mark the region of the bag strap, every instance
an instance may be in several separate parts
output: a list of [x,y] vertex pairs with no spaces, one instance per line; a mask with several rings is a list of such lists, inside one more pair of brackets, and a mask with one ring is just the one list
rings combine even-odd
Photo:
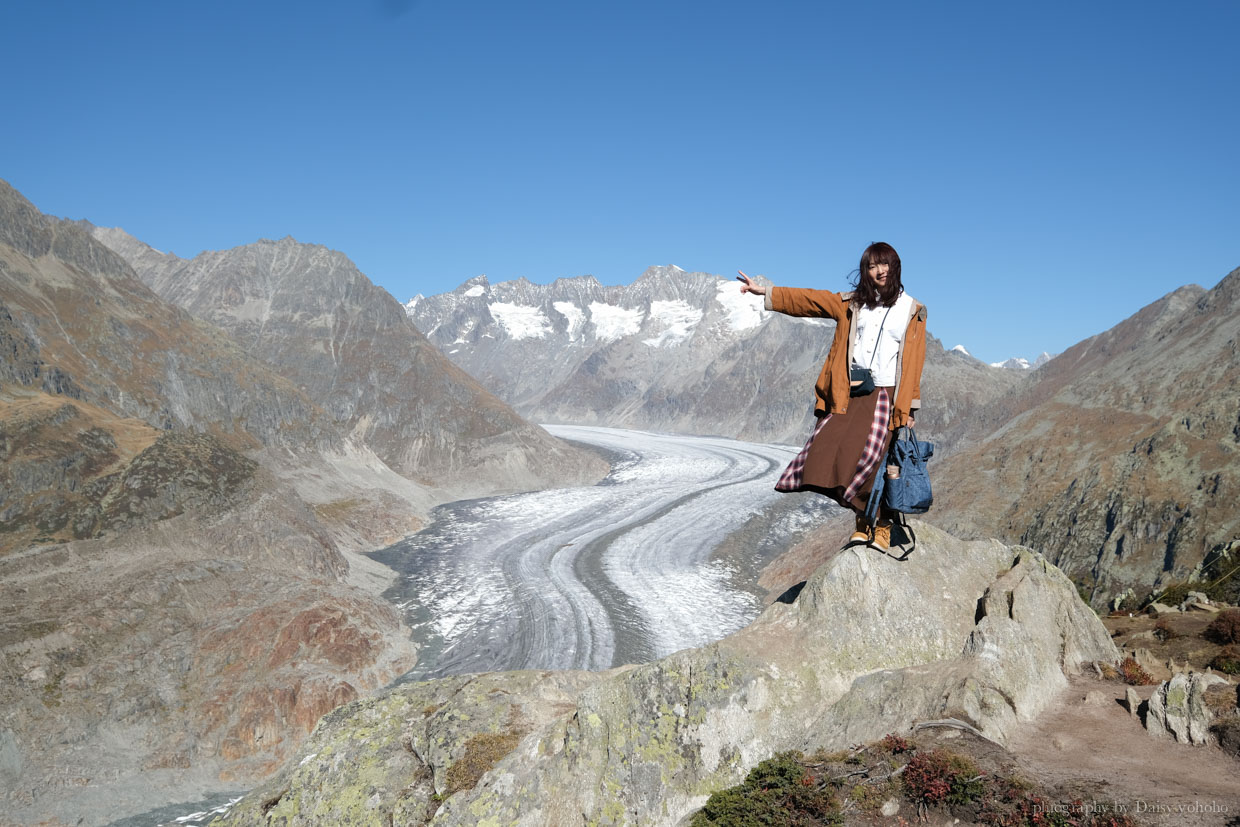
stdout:
[[[889,446],[888,456],[883,458],[884,465],[877,468],[876,477],[864,514],[867,521],[871,526],[876,524],[883,491],[886,484],[885,464],[889,457],[895,441],[894,438]],[[908,523],[906,515],[900,512],[894,512],[893,526],[898,525],[911,541],[909,546],[899,558],[893,558],[899,561],[905,561],[917,547],[916,533]],[[915,442],[915,434],[910,426],[902,426],[898,430],[907,429]]]
[[883,457],[883,464],[876,469],[876,477],[863,515],[871,527],[876,524],[886,477],[885,469],[886,457]]
[[[889,440],[887,450],[876,471],[876,476],[864,514],[867,521],[872,527],[877,521],[879,508],[886,483],[886,477],[885,466],[890,463],[894,450],[895,438]],[[906,429],[911,430],[908,426],[901,426],[897,430],[897,437],[900,430]]]
[[[881,473],[872,490],[864,515],[871,526],[875,525],[883,487],[885,483],[885,474]],[[894,512],[893,527],[898,525],[910,540],[909,546],[899,558],[893,558],[899,561],[905,561],[917,547],[916,533],[908,523],[906,515],[900,512]]]
[[912,528],[908,523],[905,515],[897,512],[898,517],[892,522],[899,525],[903,531],[910,539],[910,545],[900,558],[894,558],[899,561],[907,560],[909,556],[916,548],[916,535]]
[[878,348],[881,344],[881,336],[885,326],[885,322],[892,308],[888,306],[880,326],[867,368],[867,370],[872,369],[872,365]]

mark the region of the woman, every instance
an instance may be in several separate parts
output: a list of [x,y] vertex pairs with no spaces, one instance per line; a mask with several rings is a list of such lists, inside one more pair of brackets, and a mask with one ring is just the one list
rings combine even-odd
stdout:
[[[837,322],[832,345],[817,382],[815,412],[818,421],[806,445],[787,468],[775,488],[782,492],[817,491],[856,512],[856,529],[849,542],[866,542],[886,552],[890,547],[892,515],[881,509],[876,525],[870,526],[863,513],[878,469],[886,453],[892,430],[914,423],[914,414],[920,407],[920,383],[925,353],[926,307],[903,291],[899,256],[888,243],[872,243],[862,254],[855,291],[843,293],[799,288],[773,287],[768,291],[740,272],[741,292],[765,296],[765,308],[794,316],[832,318]],[[872,377],[872,387],[858,380],[867,371]]]

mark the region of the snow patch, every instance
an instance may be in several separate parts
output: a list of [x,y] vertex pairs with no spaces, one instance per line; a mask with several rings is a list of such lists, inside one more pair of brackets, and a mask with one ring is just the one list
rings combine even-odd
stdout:
[[492,315],[511,339],[518,340],[529,338],[545,338],[552,330],[550,321],[539,307],[521,305],[512,303],[496,302],[488,306]]
[[596,301],[589,305],[590,318],[595,330],[595,336],[599,341],[608,342],[638,333],[645,314],[642,310],[619,307]]
[[742,295],[738,284],[722,280],[717,286],[716,301],[725,309],[725,321],[728,327],[735,331],[740,331],[754,328],[762,325],[763,302],[761,298],[747,293]]
[[672,346],[687,340],[703,316],[703,310],[681,300],[655,301],[651,305],[650,320],[662,323],[665,327],[663,331],[654,337],[642,340],[644,344],[654,347]]
[[566,318],[568,325],[567,333],[570,341],[578,341],[585,322],[585,312],[570,301],[557,301],[553,303],[554,309]]
[[471,297],[477,297],[483,295],[485,292],[485,288],[481,285],[475,285],[464,292],[462,296]]
[[971,356],[968,350],[962,345],[958,344],[951,349],[951,352],[957,352],[962,354],[966,356]]

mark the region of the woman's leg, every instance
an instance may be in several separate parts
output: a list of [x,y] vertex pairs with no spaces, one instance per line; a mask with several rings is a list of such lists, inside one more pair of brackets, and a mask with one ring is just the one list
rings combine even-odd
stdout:
[[880,506],[878,519],[873,529],[873,544],[884,551],[889,550],[891,545],[891,531],[895,518],[895,514],[884,506]]
[[853,508],[855,515],[855,530],[849,539],[849,543],[869,543],[872,539],[872,532],[873,530],[863,512]]

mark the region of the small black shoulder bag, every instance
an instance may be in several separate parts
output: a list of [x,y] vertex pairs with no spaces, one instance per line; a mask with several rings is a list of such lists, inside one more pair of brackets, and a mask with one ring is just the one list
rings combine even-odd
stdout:
[[866,396],[875,390],[875,385],[872,374],[872,366],[878,347],[881,342],[881,337],[885,324],[886,319],[892,309],[889,307],[884,315],[876,341],[870,357],[868,368],[850,368],[850,397]]

